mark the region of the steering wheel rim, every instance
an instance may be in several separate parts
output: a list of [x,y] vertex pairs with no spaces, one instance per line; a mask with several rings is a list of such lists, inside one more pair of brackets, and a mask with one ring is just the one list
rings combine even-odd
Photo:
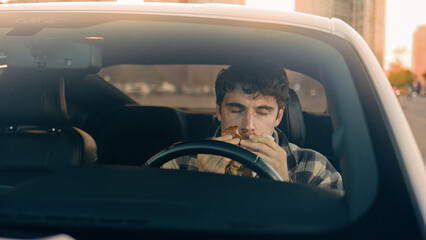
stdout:
[[257,173],[259,177],[282,181],[282,179],[278,173],[268,164],[262,159],[248,150],[242,148],[226,142],[214,140],[200,140],[196,141],[179,142],[174,144],[150,158],[145,164],[146,167],[159,167],[173,159],[183,156],[193,154],[212,154],[227,157],[239,162]]

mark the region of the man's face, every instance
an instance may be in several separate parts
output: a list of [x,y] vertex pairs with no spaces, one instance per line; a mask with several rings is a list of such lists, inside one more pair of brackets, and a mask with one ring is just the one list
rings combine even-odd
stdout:
[[252,135],[261,135],[265,134],[272,135],[274,127],[278,126],[282,118],[284,108],[278,110],[278,105],[274,96],[265,96],[257,93],[253,94],[247,94],[242,91],[241,84],[237,84],[233,92],[227,92],[225,95],[220,109],[218,105],[216,107],[216,111],[217,117],[221,124],[222,129],[232,126],[238,126],[240,131]]

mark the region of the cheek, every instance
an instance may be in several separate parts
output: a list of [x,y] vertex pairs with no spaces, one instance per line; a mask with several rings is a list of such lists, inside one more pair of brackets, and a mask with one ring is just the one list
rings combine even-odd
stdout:
[[241,119],[238,115],[234,114],[231,114],[227,112],[223,111],[221,117],[222,115],[221,123],[222,127],[227,128],[225,127],[236,126],[240,126],[241,120]]
[[257,119],[256,124],[256,134],[260,135],[263,134],[272,134],[274,130],[275,118],[271,117],[269,117],[265,118]]

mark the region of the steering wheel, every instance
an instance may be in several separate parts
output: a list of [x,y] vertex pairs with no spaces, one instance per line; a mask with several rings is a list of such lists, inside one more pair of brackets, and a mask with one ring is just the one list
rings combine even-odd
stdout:
[[178,142],[174,144],[150,158],[145,164],[146,167],[159,167],[173,159],[183,156],[193,154],[210,154],[223,156],[234,160],[242,164],[257,173],[259,177],[282,181],[282,179],[278,173],[268,164],[262,159],[248,150],[242,148],[229,143],[215,140],[201,140],[197,141]]

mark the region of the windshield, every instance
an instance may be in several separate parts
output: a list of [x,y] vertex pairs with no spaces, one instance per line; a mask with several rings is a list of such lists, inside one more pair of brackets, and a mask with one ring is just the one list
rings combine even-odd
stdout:
[[[21,201],[15,207],[13,200],[5,203],[23,211],[38,209],[45,210],[59,196],[70,196],[55,204],[50,213],[38,219],[49,221],[49,216],[75,214],[64,219],[71,221],[87,214],[94,219],[116,219],[125,225],[134,221],[139,228],[145,221],[160,230],[163,225],[176,229],[188,229],[194,226],[199,229],[227,229],[235,224],[246,229],[252,222],[261,225],[270,222],[273,230],[290,232],[327,230],[341,226],[363,214],[372,203],[377,183],[372,146],[358,88],[369,87],[365,69],[350,41],[311,26],[261,22],[206,16],[157,15],[148,13],[133,14],[100,12],[92,13],[50,11],[26,16],[22,13],[4,13],[0,17],[0,95],[5,97],[0,103],[4,133],[11,142],[4,148],[7,161],[0,162],[0,167],[17,175],[3,184],[27,194],[40,193],[40,198]],[[294,214],[304,216],[294,222]],[[104,214],[97,205],[108,210]]]

